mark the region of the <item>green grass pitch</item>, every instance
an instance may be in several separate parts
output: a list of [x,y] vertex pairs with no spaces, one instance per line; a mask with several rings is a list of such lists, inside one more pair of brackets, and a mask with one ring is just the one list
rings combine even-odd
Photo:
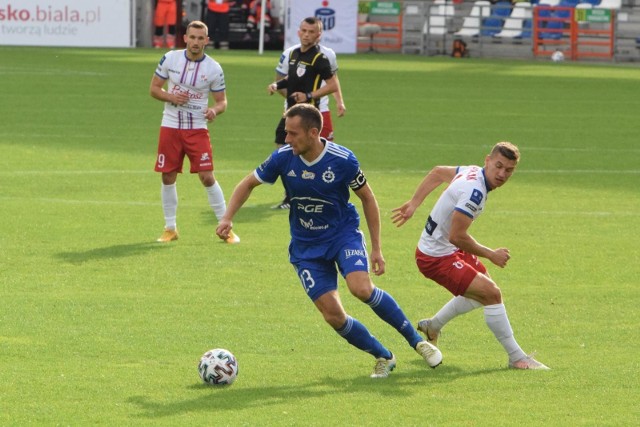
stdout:
[[[351,347],[327,326],[305,295],[287,259],[288,230],[287,213],[268,209],[281,197],[281,185],[259,187],[234,220],[241,245],[225,246],[214,235],[215,222],[197,177],[185,174],[178,177],[180,240],[164,246],[154,242],[163,228],[159,177],[153,169],[162,104],[148,96],[149,83],[162,51],[0,47],[0,154],[0,425],[78,425],[497,426],[502,425],[623,426],[640,424],[638,346],[640,254],[638,247],[640,224],[640,69],[630,66],[375,55],[340,56],[340,77],[348,110],[345,118],[334,118],[336,141],[354,150],[379,200],[387,273],[374,281],[396,298],[412,322],[431,315],[449,299],[447,292],[419,275],[412,256],[425,219],[437,196],[432,194],[408,224],[397,230],[390,221],[390,211],[406,200],[432,165],[479,164],[495,141],[508,140],[520,145],[523,160],[508,185],[491,194],[486,213],[472,226],[472,234],[487,246],[509,246],[513,257],[507,269],[488,268],[502,289],[517,341],[553,369],[547,373],[506,370],[507,359],[477,310],[450,323],[439,340],[445,363],[432,371],[394,330],[340,286],[344,307],[398,356],[398,367],[387,380],[370,380],[373,358]],[[216,175],[228,198],[237,182],[269,155],[282,101],[267,95],[266,86],[272,81],[278,52],[212,52],[225,70],[229,108],[210,128],[215,152]],[[202,385],[196,370],[199,355],[214,347],[228,348],[237,356],[241,370],[235,385],[218,389]]]

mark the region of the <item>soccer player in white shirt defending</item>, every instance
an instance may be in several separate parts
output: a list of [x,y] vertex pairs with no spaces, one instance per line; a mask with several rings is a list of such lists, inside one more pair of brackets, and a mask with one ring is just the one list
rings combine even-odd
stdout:
[[[205,188],[209,204],[218,220],[224,215],[226,208],[223,192],[213,173],[213,160],[211,143],[207,125],[226,110],[227,103],[223,70],[217,62],[205,54],[204,50],[209,41],[207,25],[199,21],[192,21],[187,27],[184,37],[186,49],[167,52],[160,61],[150,84],[150,96],[165,103],[159,138],[155,171],[162,173],[162,184],[161,195],[165,221],[165,230],[156,241],[164,243],[179,239],[176,223],[178,200],[176,185],[177,176],[182,170],[185,155],[189,157],[191,173],[198,173],[201,182]],[[238,243],[240,239],[232,232],[225,241],[229,243]],[[209,95],[214,99],[214,105],[209,107]]]
[[509,142],[501,142],[495,145],[485,160],[484,167],[474,166],[461,167],[439,166],[432,169],[423,180],[410,200],[393,210],[392,220],[398,227],[407,222],[429,194],[443,183],[449,184],[436,203],[427,220],[416,250],[416,262],[422,274],[450,291],[455,296],[434,317],[419,321],[418,329],[426,335],[428,341],[436,345],[441,330],[451,319],[484,305],[485,322],[508,354],[510,369],[540,369],[545,370],[550,369],[524,352],[515,340],[502,298],[500,290],[477,257],[486,258],[500,268],[504,268],[511,257],[508,248],[491,249],[479,243],[467,232],[472,223],[482,212],[489,192],[505,184],[515,171],[520,155],[518,148]]

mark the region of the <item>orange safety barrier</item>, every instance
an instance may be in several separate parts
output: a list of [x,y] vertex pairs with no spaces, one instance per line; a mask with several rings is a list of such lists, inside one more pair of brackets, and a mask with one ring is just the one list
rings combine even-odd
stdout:
[[600,15],[606,18],[608,22],[601,20],[595,21],[605,25],[600,29],[592,29],[588,28],[589,21],[579,21],[579,19],[592,14],[588,9],[577,9],[570,7],[537,6],[533,8],[533,50],[535,56],[550,55],[559,49],[566,57],[574,60],[591,57],[612,58],[614,54],[615,29],[615,10],[593,9],[593,11],[601,11]]

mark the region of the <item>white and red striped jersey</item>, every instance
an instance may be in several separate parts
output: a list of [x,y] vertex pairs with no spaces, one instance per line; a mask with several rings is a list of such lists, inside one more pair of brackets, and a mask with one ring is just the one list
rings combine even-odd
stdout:
[[154,74],[167,81],[167,91],[171,93],[184,93],[188,95],[190,100],[184,105],[177,105],[170,103],[165,103],[162,122],[162,126],[181,129],[194,129],[207,128],[207,122],[205,115],[208,105],[210,93],[226,90],[223,69],[215,60],[205,54],[203,58],[197,61],[189,60],[186,55],[186,50],[176,50],[167,52],[160,61]]

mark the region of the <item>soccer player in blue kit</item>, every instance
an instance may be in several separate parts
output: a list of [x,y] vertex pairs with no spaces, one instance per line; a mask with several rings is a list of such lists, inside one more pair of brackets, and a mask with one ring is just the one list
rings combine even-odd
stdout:
[[[363,324],[345,312],[338,293],[338,271],[342,274],[351,293],[372,308],[377,315],[396,329],[433,369],[442,362],[442,354],[435,346],[424,340],[412,325],[394,299],[385,291],[374,286],[369,274],[369,265],[377,276],[385,272],[385,262],[381,251],[380,234],[380,216],[377,201],[353,153],[346,148],[321,138],[322,116],[317,108],[309,104],[296,104],[286,111],[285,117],[286,145],[273,152],[258,168],[243,179],[236,187],[231,197],[225,214],[219,222],[216,232],[220,238],[226,239],[231,232],[233,217],[249,197],[253,189],[263,183],[273,184],[280,177],[291,200],[289,216],[291,237],[289,258],[306,292],[329,325],[352,345],[374,356],[376,360],[371,378],[385,378],[396,366],[396,357],[372,335]],[[350,191],[354,192],[361,201],[371,240],[372,249],[369,262],[363,234],[359,229],[359,216],[354,205],[349,202]]]

